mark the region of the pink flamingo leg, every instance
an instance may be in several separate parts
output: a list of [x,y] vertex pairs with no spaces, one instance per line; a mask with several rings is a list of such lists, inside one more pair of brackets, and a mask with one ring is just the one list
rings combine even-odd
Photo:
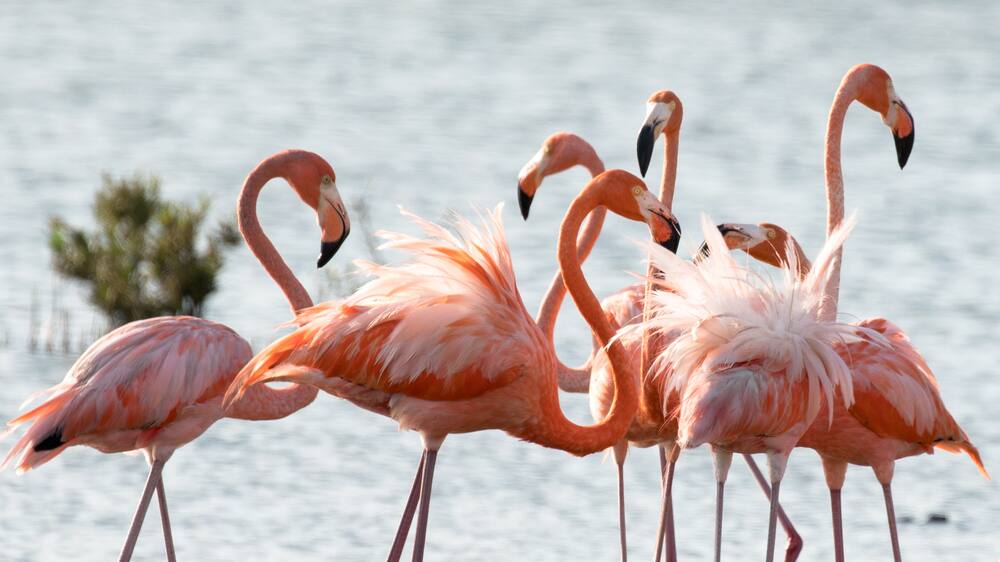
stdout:
[[732,460],[732,452],[724,449],[718,448],[713,446],[711,450],[717,484],[716,497],[715,538],[715,545],[714,558],[715,562],[720,562],[721,558],[721,549],[723,510],[724,491],[725,485]]
[[625,507],[624,484],[623,466],[627,455],[629,446],[627,441],[623,439],[614,445],[612,449],[617,469],[618,487],[618,507],[620,538],[621,562],[627,562],[627,549]]
[[165,460],[155,460],[152,464],[150,470],[140,502],[134,515],[126,541],[119,557],[119,562],[127,562],[131,559],[145,515],[151,501],[152,495],[161,476]]
[[841,503],[841,489],[830,489],[832,519],[832,523],[834,535],[835,557],[835,562],[844,562],[844,548]]
[[619,526],[620,530],[620,540],[621,558],[622,562],[627,562],[627,553],[626,530],[625,512],[624,501],[625,503],[624,491],[623,462],[617,463],[618,489]]
[[426,529],[429,513],[429,506],[432,487],[433,473],[437,454],[437,450],[425,450],[425,461],[422,485],[421,484],[419,511],[412,561],[415,562],[422,562],[426,536]]
[[776,526],[778,502],[778,497],[781,481],[777,480],[772,485],[772,494],[770,506],[767,551],[766,562],[773,562],[774,558],[774,552],[776,533]]
[[[795,562],[801,553],[803,547],[803,543],[802,539],[784,510],[779,503],[778,510],[778,519],[788,537],[788,542],[786,548],[785,562]],[[759,486],[764,492],[769,501],[771,498],[771,489],[765,477],[756,462],[750,454],[744,454],[743,457],[752,473]],[[843,562],[843,560],[838,560],[838,562]]]
[[889,526],[892,545],[894,562],[901,562],[901,555],[898,537],[891,490],[891,484],[887,482],[883,486],[883,490]]
[[659,446],[661,458],[661,468],[666,464],[666,469],[662,472],[661,483],[663,492],[661,512],[654,558],[655,562],[660,562],[661,554],[665,553],[667,562],[676,562],[676,552],[674,532],[672,504],[672,482],[675,469],[676,457],[673,453],[673,445],[671,449],[671,454],[668,460],[666,453],[666,446]]
[[420,495],[420,488],[425,460],[425,453],[422,453],[407,502],[390,552],[386,562],[399,562],[401,557]]
[[156,489],[161,519],[161,525],[164,538],[167,557],[168,562],[176,562],[176,558],[171,528],[168,511],[162,473],[156,485]]
[[789,454],[788,452],[768,452],[768,461],[771,484],[771,491],[766,562],[773,562],[776,533],[776,526],[779,496],[781,480],[785,471]]

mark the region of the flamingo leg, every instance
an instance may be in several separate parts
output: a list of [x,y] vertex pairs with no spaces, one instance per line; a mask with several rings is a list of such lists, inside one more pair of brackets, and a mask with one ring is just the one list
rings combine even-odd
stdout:
[[676,562],[676,550],[672,504],[672,483],[677,457],[673,450],[674,445],[670,445],[671,451],[669,458],[666,452],[667,446],[662,444],[658,447],[660,456],[662,496],[662,504],[654,558],[655,562],[660,562],[661,554],[665,555],[667,562]]
[[617,467],[618,487],[618,502],[619,518],[621,561],[626,562],[627,558],[626,525],[625,513],[624,482],[623,469],[624,463],[627,457],[629,446],[627,440],[623,439],[615,444],[612,449],[614,459]]
[[773,562],[776,530],[777,512],[779,505],[779,495],[781,482],[785,469],[787,465],[788,453],[780,452],[768,452],[768,460],[771,483],[771,496],[768,529],[768,536],[766,558],[766,562]]
[[732,452],[720,448],[712,447],[712,452],[717,484],[716,497],[715,538],[715,545],[714,558],[715,562],[720,562],[721,558],[721,549],[724,490],[726,481],[732,460]]
[[387,562],[399,562],[402,554],[412,521],[414,515],[417,507],[420,495],[420,488],[425,460],[426,456],[426,452],[422,452],[408,499],[389,554],[387,558]]
[[893,503],[890,483],[886,482],[883,486],[883,490],[889,526],[892,545],[894,562],[901,562],[901,555],[898,537]]
[[835,557],[835,562],[845,562],[844,553],[843,532],[841,502],[841,490],[830,488],[832,521],[834,535]]
[[437,450],[426,449],[424,455],[423,478],[420,493],[419,510],[412,561],[415,562],[422,562],[426,536],[426,529],[429,513],[429,506],[432,488],[433,473],[437,454]]
[[[786,547],[785,562],[795,562],[801,553],[803,547],[803,543],[802,539],[784,510],[779,503],[778,510],[778,520],[789,539]],[[769,501],[771,498],[771,488],[759,467],[750,453],[742,455],[759,486],[763,491]],[[842,558],[836,562],[843,562]]]
[[127,538],[119,557],[119,562],[128,562],[131,558],[138,538],[142,523],[149,506],[154,491],[161,476],[165,460],[154,460],[151,465],[150,470],[139,504],[133,517]]
[[176,558],[168,510],[162,474],[157,483],[156,487],[159,509],[161,516],[161,525],[164,538],[167,558],[168,562],[176,562]]

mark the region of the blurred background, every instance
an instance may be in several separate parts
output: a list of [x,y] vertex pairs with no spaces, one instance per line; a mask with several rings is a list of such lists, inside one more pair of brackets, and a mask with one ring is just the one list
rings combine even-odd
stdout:
[[[332,162],[347,203],[365,201],[374,227],[415,231],[397,212],[397,204],[433,219],[501,202],[525,305],[534,311],[555,267],[554,247],[560,217],[587,176],[580,168],[545,182],[526,224],[516,211],[516,173],[550,132],[570,129],[591,141],[609,166],[636,172],[635,140],[650,92],[670,87],[685,107],[675,203],[689,250],[699,241],[698,216],[706,211],[718,222],[776,222],[797,235],[811,256],[818,250],[824,231],[823,138],[828,106],[844,72],[859,61],[883,65],[916,118],[916,145],[905,172],[898,169],[890,133],[873,113],[856,104],[849,113],[843,142],[847,208],[859,210],[860,223],[846,248],[841,308],[844,320],[882,315],[904,327],[935,371],[948,407],[981,449],[988,469],[1000,470],[996,328],[1000,315],[1000,252],[996,248],[998,153],[1000,6],[986,1],[957,6],[921,1],[727,4],[531,2],[464,3],[295,2],[253,6],[233,0],[193,2],[6,2],[0,28],[0,414],[9,420],[27,394],[58,382],[103,321],[81,286],[52,272],[47,221],[56,214],[77,225],[93,226],[91,207],[102,174],[158,173],[165,198],[192,202],[207,195],[212,221],[231,219],[241,180],[259,160],[283,147],[314,150]],[[178,555],[183,560],[379,560],[387,553],[420,453],[419,436],[326,395],[285,421],[258,423],[223,420],[173,457],[165,472]],[[439,458],[426,552],[431,560],[616,560],[618,553],[613,462],[599,454],[580,459],[488,432],[451,437]],[[26,476],[0,473],[0,557],[4,560],[108,560],[118,553],[147,471],[142,459],[75,448]],[[966,458],[943,453],[898,462],[894,488],[903,554],[907,560],[996,560],[1000,551],[1000,496]],[[204,315],[232,326],[260,349],[290,316],[283,297],[242,244],[230,251]],[[320,237],[314,216],[283,182],[274,181],[258,204],[264,228],[315,298],[332,298],[340,281],[314,267]],[[817,455],[803,449],[793,454],[781,497],[806,542],[802,560],[832,559],[828,496]],[[675,506],[680,557],[704,560],[712,554],[713,474],[705,449],[685,453],[677,470]],[[853,467],[844,490],[846,549],[851,559],[888,559],[891,552],[880,489],[870,469]],[[765,548],[767,502],[737,461],[727,487],[724,556],[755,560]],[[626,467],[630,552],[637,560],[650,557],[660,499],[656,451],[633,449]],[[587,267],[590,283],[601,296],[631,282],[642,256],[631,241],[647,236],[642,226],[611,217]],[[586,327],[568,304],[556,344],[569,364],[585,359],[591,342]],[[164,558],[155,507],[146,519],[135,560]],[[331,264],[342,273],[368,251],[358,228]],[[563,398],[572,419],[589,422],[585,395]],[[656,149],[648,183],[658,184],[662,150]]]

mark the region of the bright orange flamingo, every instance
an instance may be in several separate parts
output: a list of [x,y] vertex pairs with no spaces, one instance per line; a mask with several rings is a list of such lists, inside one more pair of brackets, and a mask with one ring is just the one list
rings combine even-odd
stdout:
[[[649,406],[640,408],[625,438],[612,448],[617,468],[620,541],[622,561],[627,559],[625,520],[623,466],[630,444],[642,447],[659,445],[665,493],[656,550],[658,554],[665,546],[668,562],[676,560],[671,500],[672,478],[676,452],[671,455],[671,465],[667,468],[665,451],[673,450],[677,426],[664,416],[658,406],[662,389],[643,387],[643,399]],[[603,169],[603,164],[590,144],[573,133],[555,133],[546,139],[538,152],[521,170],[518,181],[519,200],[524,217],[545,177],[564,171],[576,165],[583,165],[593,174]],[[653,94],[647,103],[647,120],[642,129],[639,144],[640,162],[648,164],[657,136],[666,136],[664,168],[660,191],[661,202],[670,205],[676,181],[676,160],[683,109],[679,98],[668,89]],[[590,406],[595,420],[603,420],[609,411],[614,394],[613,378],[606,356],[595,341],[590,357],[581,367],[571,368],[559,363],[559,385],[562,390],[570,392],[590,392]],[[602,301],[601,306],[607,316],[623,326],[641,320],[644,287],[639,283],[624,288]],[[549,341],[553,341],[555,322],[566,291],[558,272],[540,306],[537,322]],[[578,242],[580,260],[585,259],[597,241],[604,217],[602,208],[591,213]],[[779,518],[789,537],[785,562],[793,562],[801,552],[802,540],[783,510],[779,510]],[[629,335],[620,339],[637,370],[642,339]],[[770,487],[751,456],[746,455],[745,459],[758,482],[769,496]],[[637,377],[637,385],[662,384],[666,377]],[[659,346],[667,343],[661,336],[654,339]]]
[[[438,449],[449,434],[499,428],[518,438],[583,456],[606,448],[621,438],[632,420],[637,402],[633,376],[620,346],[612,344],[609,351],[619,390],[607,420],[585,428],[566,420],[559,406],[554,350],[525,309],[519,293],[497,209],[481,231],[465,220],[457,220],[458,237],[440,226],[413,216],[429,238],[420,239],[398,234],[384,234],[390,247],[413,252],[411,262],[395,267],[361,264],[376,277],[345,301],[320,305],[298,313],[298,329],[267,347],[250,362],[230,388],[229,399],[264,381],[288,381],[310,384],[335,395],[367,400],[370,408],[382,412],[422,435],[424,449],[418,471],[422,471],[418,521],[412,559],[422,561],[434,468]],[[558,255],[563,276],[575,302],[601,342],[608,343],[617,328],[603,315],[598,302],[585,281],[577,255],[576,240],[585,216],[600,205],[628,219],[646,222],[655,241],[669,245],[679,235],[676,221],[637,177],[618,169],[598,174],[576,198],[565,216],[559,238]]]
[[[684,391],[680,412],[680,435],[689,447],[705,442],[712,443],[717,469],[716,559],[720,557],[722,491],[732,452],[767,452],[771,471],[772,496],[767,553],[769,562],[773,559],[775,513],[780,482],[791,449],[814,419],[814,411],[800,412],[788,399],[797,391],[789,387],[782,396],[774,395],[766,407],[743,403],[746,397],[730,396],[734,407],[727,411],[716,410],[713,403],[721,397],[747,384],[768,384],[772,378],[767,371],[742,366],[714,373],[690,364],[674,387]],[[876,65],[863,64],[852,68],[845,76],[835,96],[828,123],[826,149],[826,182],[828,213],[828,246],[830,235],[842,224],[844,211],[843,181],[840,166],[840,141],[844,116],[850,103],[857,100],[879,114],[893,133],[899,166],[904,166],[912,148],[914,133],[912,116],[896,94],[888,74]],[[829,264],[829,282],[825,283],[825,294],[818,311],[822,322],[833,322],[836,316],[841,251],[838,247]],[[741,420],[733,419],[733,412],[745,412],[747,417]],[[692,387],[683,387],[691,377],[699,381]],[[665,362],[671,353],[660,356]],[[713,424],[713,416],[718,416],[718,424]],[[868,334],[878,333],[867,329]]]
[[[242,367],[252,358],[251,346],[227,326],[198,318],[179,316],[151,318],[126,324],[97,340],[74,364],[62,382],[28,399],[46,397],[41,405],[7,423],[12,427],[32,422],[25,434],[12,448],[2,464],[17,463],[19,473],[41,466],[72,445],[87,445],[106,453],[141,450],[152,467],[119,559],[130,560],[154,487],[158,497],[169,560],[175,560],[161,470],[174,451],[200,435],[223,416],[251,420],[265,420],[282,418],[313,402],[318,391],[307,385],[295,385],[279,390],[260,385],[223,411],[222,395]],[[238,203],[239,228],[249,247],[286,296],[293,311],[312,306],[312,300],[260,228],[255,209],[259,191],[270,179],[282,177],[317,214],[323,235],[318,266],[327,263],[349,234],[349,219],[336,186],[333,168],[317,154],[293,150],[278,153],[262,161],[246,178]]]
[[[891,483],[895,460],[924,453],[932,454],[935,447],[954,452],[966,452],[983,475],[989,478],[978,451],[945,407],[934,375],[904,332],[888,319],[870,318],[854,324],[879,332],[889,342],[890,346],[874,345],[866,341],[834,346],[837,352],[850,367],[854,391],[854,405],[846,409],[839,401],[833,404],[833,426],[825,422],[827,417],[823,410],[800,440],[798,446],[815,449],[821,457],[831,495],[836,556],[840,562],[844,558],[840,503],[840,494],[848,463],[872,467],[883,488],[894,558],[899,561],[900,554],[891,493]],[[770,223],[718,225],[729,247],[744,250],[757,260],[779,267],[796,262],[800,276],[807,275],[811,267],[797,241],[781,227]]]

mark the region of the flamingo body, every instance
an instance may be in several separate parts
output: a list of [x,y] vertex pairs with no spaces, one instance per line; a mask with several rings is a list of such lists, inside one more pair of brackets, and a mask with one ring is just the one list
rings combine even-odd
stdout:
[[181,316],[155,318],[129,323],[105,335],[90,346],[71,368],[62,382],[39,394],[47,398],[40,405],[9,422],[12,427],[33,421],[31,426],[9,452],[4,464],[18,460],[17,469],[22,472],[44,464],[72,445],[88,445],[108,454],[141,449],[172,451],[197,437],[224,414],[221,405],[223,393],[241,368],[252,356],[250,344],[226,326],[198,318]]
[[493,215],[492,229],[480,231],[460,218],[461,237],[457,238],[435,224],[411,215],[429,236],[426,240],[392,234],[388,248],[403,248],[417,253],[420,259],[402,268],[360,264],[376,278],[344,302],[326,303],[299,312],[296,321],[300,328],[264,349],[240,377],[242,388],[266,381],[299,381],[348,399],[362,395],[374,406],[381,404],[402,426],[436,436],[501,427],[517,431],[521,425],[510,420],[531,416],[517,408],[526,401],[515,397],[529,384],[555,389],[554,354],[521,302],[498,215]]

